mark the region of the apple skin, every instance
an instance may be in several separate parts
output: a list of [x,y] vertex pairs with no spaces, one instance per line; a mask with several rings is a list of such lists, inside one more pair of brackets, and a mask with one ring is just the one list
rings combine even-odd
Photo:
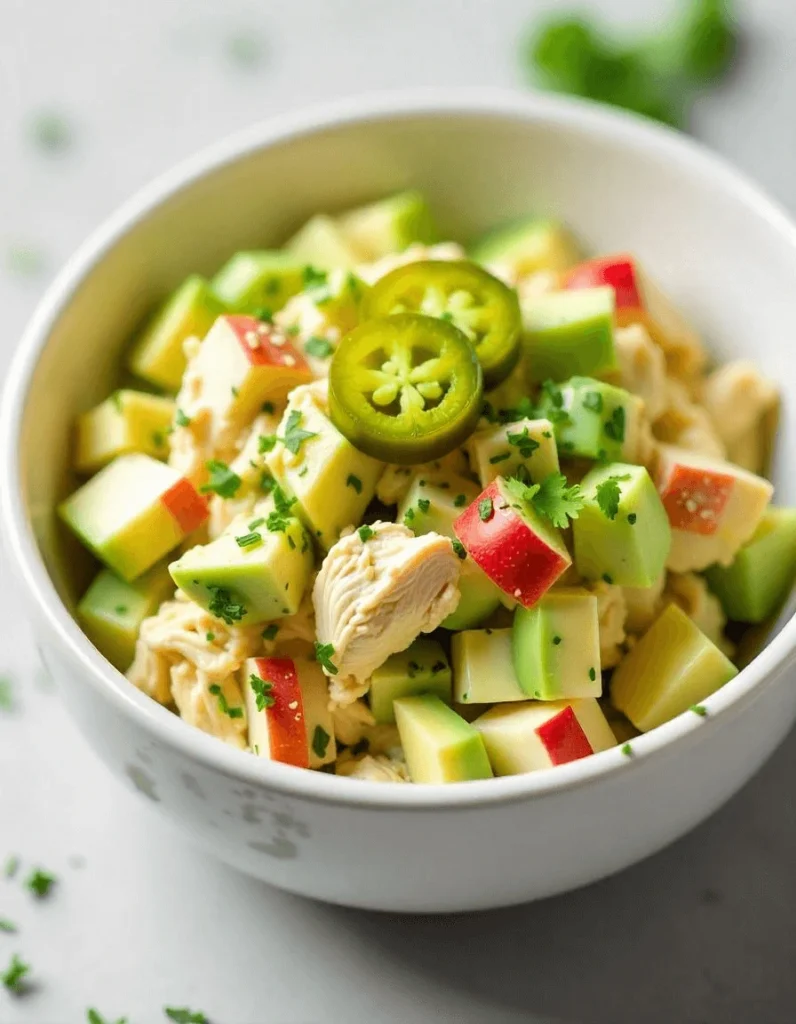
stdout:
[[572,707],[568,706],[536,729],[537,735],[547,751],[552,765],[561,765],[591,755],[594,751],[579,722]]
[[677,462],[671,463],[662,462],[658,475],[658,489],[672,529],[708,536],[715,534],[734,486],[734,476],[725,473]]
[[646,312],[639,272],[632,257],[625,255],[615,255],[593,259],[580,264],[567,273],[563,282],[563,288],[571,290],[597,287],[607,285],[613,288],[615,295],[615,305],[618,323],[623,326],[642,312]]
[[161,502],[177,523],[184,534],[188,535],[204,523],[208,516],[208,499],[199,493],[190,481],[182,478],[161,495]]
[[312,379],[312,373],[304,357],[286,337],[276,328],[248,315],[228,315],[221,318],[229,326],[250,364],[255,367],[270,366],[283,367],[297,373],[305,372],[308,380]]
[[302,694],[295,662],[288,658],[253,658],[258,677],[273,684],[269,694],[274,698],[274,704],[265,709],[269,740],[269,752],[272,760],[304,768],[309,768],[307,728],[304,713]]
[[[506,496],[501,489],[501,478],[496,478],[465,510],[454,522],[453,530],[469,555],[495,584],[512,598],[527,608],[531,608],[572,563],[563,546],[559,551],[532,529],[519,510],[511,506],[511,498]],[[486,499],[492,500],[492,510],[486,521],[480,517],[479,508]]]

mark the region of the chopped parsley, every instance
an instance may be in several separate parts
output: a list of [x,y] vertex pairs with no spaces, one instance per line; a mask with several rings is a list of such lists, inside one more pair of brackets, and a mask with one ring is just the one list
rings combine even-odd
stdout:
[[415,514],[414,509],[410,507],[406,511],[403,518],[404,525],[408,526],[415,518]]
[[25,882],[25,886],[39,899],[47,897],[56,880],[55,876],[43,870],[35,869]]
[[276,484],[275,478],[273,476],[269,471],[264,470],[262,471],[259,483],[260,489],[264,494],[270,494]]
[[421,667],[418,662],[413,660],[409,661],[407,666],[409,678],[414,678],[417,674],[420,671]]
[[16,874],[19,868],[20,864],[19,858],[16,856],[10,856],[4,864],[3,872],[6,878],[13,878]]
[[630,743],[626,742],[621,748],[621,753],[626,757],[633,757],[633,751]]
[[706,717],[708,714],[707,708],[704,705],[698,704],[690,707],[689,710],[701,717]]
[[624,406],[617,406],[613,411],[609,420],[605,422],[603,429],[606,436],[619,443],[623,442],[625,438],[625,432],[626,418]]
[[273,682],[264,679],[252,673],[249,678],[249,683],[256,699],[256,706],[258,711],[263,711],[265,708],[274,706],[276,702],[275,698],[272,694]]
[[426,514],[430,511],[431,505],[431,501],[428,499],[418,499],[417,505],[420,512]]
[[312,750],[319,759],[325,757],[330,740],[330,736],[321,725],[317,725],[313,733],[312,746]]
[[434,663],[431,667],[431,673],[436,674],[447,669],[447,663],[441,660]]
[[175,415],[175,424],[179,427],[188,427],[191,422],[191,418],[186,415],[182,409],[178,408]]
[[462,560],[466,559],[466,550],[463,544],[458,540],[454,540],[452,543],[453,550],[458,557]]
[[193,1011],[188,1008],[165,1007],[164,1010],[166,1017],[175,1024],[209,1024],[209,1021],[205,1014],[200,1011]]
[[209,631],[207,632],[206,633],[206,640],[208,643],[212,643],[215,639],[215,635],[213,632]]
[[7,990],[13,994],[18,995],[24,991],[25,985],[25,979],[30,970],[30,966],[22,961],[17,954],[14,954],[8,967],[4,973],[0,974],[0,980]]
[[276,435],[259,435],[258,440],[258,454],[265,454],[273,450],[276,444],[278,439]]
[[11,921],[6,919],[0,918],[0,932],[8,934],[12,934],[17,932],[17,926]]
[[266,518],[262,517],[258,517],[250,522],[248,525],[250,530],[255,530],[262,526],[266,524]]
[[224,499],[229,499],[235,496],[242,484],[242,480],[227,464],[220,460],[211,460],[206,463],[206,468],[210,474],[208,482],[200,488],[202,493],[212,492]]
[[493,465],[497,464],[510,458],[512,454],[509,452],[503,452],[505,453],[500,453],[493,456],[489,458],[489,463]]
[[115,606],[114,610],[115,614],[120,615],[125,615],[129,610],[126,605],[119,604]]
[[243,708],[238,706],[230,706],[225,695],[222,690],[220,685],[216,684],[209,685],[209,692],[217,698],[218,706],[220,711],[232,719],[243,718]]
[[331,660],[335,652],[334,646],[330,643],[323,644],[317,640],[314,645],[315,657],[327,673],[334,675],[338,674],[338,669]]
[[327,284],[328,276],[326,271],[320,270],[310,265],[304,267],[302,275],[303,283],[305,289],[319,287]]
[[114,1022],[107,1020],[94,1008],[89,1008],[87,1011],[87,1018],[88,1024],[127,1024],[127,1018],[120,1018]]
[[270,624],[263,629],[261,634],[262,638],[268,641],[273,641],[278,634],[279,628],[276,624]]
[[561,636],[556,635],[552,639],[552,644],[557,645],[561,644],[562,640]]
[[597,391],[586,391],[582,398],[582,404],[585,409],[597,413],[601,413],[603,408],[603,397],[601,393]]
[[478,514],[481,521],[485,522],[491,519],[494,513],[494,509],[493,500],[490,498],[483,498],[478,503]]
[[296,498],[288,498],[282,489],[278,484],[274,484],[272,492],[275,507],[269,514],[266,520],[267,529],[271,532],[285,532],[292,518],[291,509],[296,502]]
[[355,474],[349,474],[346,481],[346,486],[352,487],[357,494],[361,494],[363,485],[361,480]]
[[273,324],[273,312],[271,308],[263,305],[255,308],[252,312],[252,316],[263,323],[269,324]]
[[210,614],[224,621],[227,625],[231,625],[242,620],[247,611],[246,607],[241,603],[234,601],[229,590],[223,587],[209,584],[207,589],[211,592],[211,598],[208,607]]
[[630,525],[634,525],[637,520],[637,513],[629,513],[627,516],[627,521]]
[[317,433],[305,430],[300,427],[303,415],[299,410],[292,410],[289,414],[285,428],[285,432],[282,441],[284,445],[291,453],[295,455],[299,454],[302,444],[306,441],[317,436]]
[[602,580],[609,585],[613,585],[613,577],[607,573],[602,573]]
[[261,409],[262,412],[271,415],[273,415],[275,411],[274,403],[270,401],[267,401],[262,404]]
[[507,488],[512,496],[531,505],[538,514],[546,518],[557,528],[567,528],[570,519],[576,519],[585,502],[582,492],[579,485],[568,486],[565,476],[559,473],[551,473],[539,484],[524,485],[521,481],[512,479],[508,481]]
[[326,339],[315,336],[311,336],[307,341],[304,346],[305,351],[311,356],[321,359],[325,359],[331,356],[335,350],[333,344]]
[[540,446],[540,443],[531,436],[527,426],[520,432],[507,432],[506,437],[509,444],[519,449],[520,456],[524,459],[529,459]]
[[604,516],[610,520],[614,520],[618,514],[621,491],[617,477],[612,476],[599,483],[596,489],[596,498],[598,505]]
[[14,698],[11,680],[6,677],[0,677],[0,711],[12,711],[14,708]]
[[596,669],[593,667],[591,667],[588,674],[589,678],[592,682],[596,680]]
[[165,443],[165,434],[161,431],[153,431],[151,436],[153,444],[157,448],[162,447]]
[[373,529],[367,524],[358,528],[358,533],[360,540],[364,543],[372,537],[374,533]]
[[466,495],[464,494],[458,494],[454,499],[453,503],[455,507],[459,508],[464,506],[467,502]]
[[263,540],[261,534],[255,531],[235,537],[236,544],[241,548],[251,548],[261,545]]

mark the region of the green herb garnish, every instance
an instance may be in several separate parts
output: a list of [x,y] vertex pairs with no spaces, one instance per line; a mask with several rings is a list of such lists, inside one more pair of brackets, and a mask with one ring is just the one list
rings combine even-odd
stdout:
[[303,283],[305,289],[320,287],[326,285],[328,278],[328,272],[320,270],[310,265],[304,267],[302,275]]
[[637,513],[629,513],[627,516],[627,521],[630,525],[634,525],[637,520]]
[[632,757],[633,751],[630,743],[626,742],[621,748],[621,753],[626,757]]
[[188,427],[191,422],[191,418],[186,415],[182,409],[178,408],[175,415],[175,424],[179,427]]
[[366,524],[358,528],[358,534],[360,539],[363,543],[370,539],[374,534],[374,530],[368,525]]
[[455,507],[463,507],[467,503],[466,494],[458,494],[454,499],[453,503]]
[[41,899],[47,897],[56,881],[56,877],[50,873],[36,868],[26,880],[25,885],[37,898]]
[[338,674],[338,669],[331,660],[335,653],[335,647],[330,643],[323,644],[317,640],[314,645],[315,658],[329,674],[334,675]]
[[614,520],[619,510],[619,505],[621,498],[621,490],[618,484],[631,478],[628,473],[622,476],[610,476],[599,484],[596,489],[596,500],[601,511],[609,520]]
[[466,550],[463,544],[458,540],[454,540],[452,543],[453,550],[456,555],[462,560],[466,559]]
[[312,746],[312,750],[319,759],[325,757],[327,748],[330,741],[330,736],[321,725],[317,725],[313,733]]
[[603,397],[601,393],[597,391],[588,391],[583,395],[582,404],[585,409],[598,413],[602,412],[603,406]]
[[589,676],[590,681],[595,681],[596,679],[596,669],[593,667],[591,667],[588,674]]
[[304,414],[297,410],[292,410],[289,414],[286,425],[284,436],[282,439],[284,445],[292,454],[297,455],[299,452],[302,444],[306,441],[317,436],[317,433],[301,429],[300,424]]
[[238,706],[230,706],[225,695],[222,690],[220,685],[213,684],[208,687],[210,693],[216,697],[219,709],[224,714],[233,719],[243,718],[243,708]]
[[206,642],[211,643],[215,640],[215,635],[213,632],[209,631],[207,632],[206,633]]
[[274,484],[272,491],[275,508],[269,514],[266,520],[267,529],[271,532],[285,532],[293,517],[291,511],[292,507],[296,502],[297,498],[288,498],[282,489],[278,484]]
[[493,465],[497,464],[510,458],[512,454],[509,452],[504,452],[493,456],[489,458],[489,463]]
[[256,706],[258,711],[263,711],[265,708],[274,706],[276,702],[275,698],[272,694],[273,682],[264,679],[252,673],[249,678],[249,683],[256,699]]
[[107,1020],[94,1008],[89,1008],[87,1011],[87,1018],[88,1024],[127,1024],[127,1018],[119,1018],[114,1022]]
[[520,432],[508,432],[506,436],[508,443],[513,446],[518,448],[520,455],[523,459],[527,459],[531,457],[536,450],[540,447],[540,443],[530,435],[528,427],[526,427]]
[[224,499],[229,499],[234,497],[242,484],[241,478],[225,463],[219,460],[211,460],[206,463],[206,468],[210,474],[208,482],[200,488],[202,493],[212,492]]
[[538,514],[545,517],[557,528],[567,528],[570,519],[576,519],[585,502],[582,492],[579,485],[568,486],[565,476],[559,473],[551,473],[539,484],[527,485],[516,479],[510,479],[507,483],[507,488],[512,496],[523,502],[529,503]]
[[236,543],[240,548],[252,548],[262,544],[262,535],[254,531],[234,538]]
[[263,629],[261,634],[262,638],[268,641],[273,641],[278,634],[279,628],[276,624],[270,624]]
[[199,1011],[193,1011],[187,1008],[164,1007],[164,1011],[167,1018],[176,1024],[210,1024],[205,1014]]
[[231,593],[228,589],[210,584],[207,589],[212,594],[208,606],[210,614],[222,620],[228,625],[233,625],[241,620],[247,612],[246,606],[233,600]]
[[698,704],[690,707],[689,710],[701,717],[705,717],[709,714],[707,709],[704,705]]
[[0,974],[0,981],[11,994],[18,995],[22,993],[25,987],[25,979],[30,970],[30,966],[22,961],[17,954],[14,954],[8,967],[4,973]]
[[305,351],[311,356],[321,359],[325,359],[331,356],[335,350],[334,345],[326,339],[315,336],[311,336],[307,341],[304,346]]
[[621,406],[617,406],[613,411],[610,418],[604,425],[603,429],[606,436],[619,443],[623,442],[625,438],[625,430],[626,420],[625,409]]
[[11,855],[6,861],[3,869],[3,873],[6,878],[13,878],[16,874],[20,865],[19,857]]
[[431,505],[430,499],[418,499],[417,505],[419,510],[422,514],[426,514],[430,511]]
[[258,435],[258,454],[265,454],[273,450],[276,444],[278,439],[276,435]]
[[261,411],[266,414],[273,415],[275,411],[275,406],[273,402],[269,401],[265,401],[261,407]]
[[485,522],[490,520],[494,513],[494,506],[492,498],[485,498],[478,501],[478,514],[481,521]]
[[0,677],[0,711],[13,711],[15,704],[11,679],[7,677]]
[[8,934],[12,934],[17,932],[17,927],[14,923],[7,919],[0,918],[0,932]]
[[357,494],[361,494],[363,485],[361,480],[353,474],[349,474],[346,481],[346,485],[352,487]]

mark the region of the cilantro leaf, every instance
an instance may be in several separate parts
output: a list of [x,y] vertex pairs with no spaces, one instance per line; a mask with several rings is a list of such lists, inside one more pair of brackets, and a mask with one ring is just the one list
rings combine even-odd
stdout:
[[209,1024],[209,1021],[205,1014],[199,1011],[193,1011],[188,1008],[183,1008],[165,1007],[164,1012],[167,1018],[176,1024]]
[[208,605],[208,610],[213,616],[222,620],[228,625],[233,625],[244,617],[247,611],[246,607],[242,604],[234,601],[229,590],[209,583],[208,588],[211,594],[211,599]]
[[576,519],[585,502],[581,489],[578,485],[568,486],[565,476],[560,473],[550,473],[540,484],[526,485],[518,480],[512,479],[507,482],[507,488],[511,495],[523,502],[530,503],[536,513],[546,518],[557,528],[567,528],[570,519]]
[[50,873],[36,868],[26,880],[25,885],[37,898],[42,899],[49,895],[50,890],[56,881],[56,877]]
[[509,444],[517,448],[522,459],[529,459],[540,446],[540,442],[531,436],[527,426],[520,432],[507,432],[506,437]]
[[331,660],[335,653],[335,647],[330,643],[324,644],[318,641],[314,643],[315,658],[329,674],[334,675],[338,674],[338,669]]
[[9,992],[16,995],[21,994],[25,988],[25,979],[30,970],[30,966],[22,961],[17,954],[14,954],[6,971],[0,974],[0,981]]
[[426,514],[430,511],[431,505],[430,499],[418,499],[417,505],[419,510],[422,514]]
[[224,499],[229,499],[234,497],[242,484],[242,480],[227,464],[220,460],[211,460],[206,463],[206,468],[209,473],[209,481],[200,488],[202,493],[214,492]]
[[271,532],[285,532],[293,516],[291,510],[297,499],[288,497],[278,484],[274,484],[272,492],[275,508],[270,512],[266,520],[267,529]]
[[242,718],[244,714],[242,706],[230,706],[224,693],[219,684],[213,684],[208,687],[210,693],[216,697],[219,709],[222,713],[233,719]]
[[252,673],[249,678],[249,683],[254,694],[255,694],[257,710],[262,711],[268,707],[274,706],[276,702],[275,698],[270,691],[273,689],[273,683]]
[[312,750],[319,759],[325,757],[330,740],[330,736],[321,725],[317,725],[313,733],[312,746]]
[[305,441],[317,436],[317,433],[302,429],[300,425],[303,415],[300,411],[294,409],[289,413],[284,435],[282,439],[284,445],[291,453],[295,455],[299,454],[301,446]]
[[326,339],[312,335],[307,341],[304,346],[305,352],[311,356],[321,359],[325,359],[329,357],[334,353],[335,349],[334,345]]
[[610,520],[614,520],[618,513],[621,494],[621,490],[615,477],[609,477],[597,486],[596,491],[596,499],[599,507],[603,514]]

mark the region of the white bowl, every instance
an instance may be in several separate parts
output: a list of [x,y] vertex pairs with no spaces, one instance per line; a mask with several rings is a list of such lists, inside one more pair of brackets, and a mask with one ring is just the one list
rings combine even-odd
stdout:
[[[145,309],[190,271],[213,272],[234,249],[279,243],[312,212],[343,208],[412,184],[426,192],[447,234],[464,239],[509,216],[535,210],[563,217],[593,251],[630,250],[638,254],[705,334],[717,359],[749,355],[784,388],[785,405],[776,468],[795,465],[796,347],[793,343],[796,232],[784,214],[732,169],[684,137],[646,122],[582,102],[478,90],[365,98],[274,120],[222,142],[156,181],[122,208],[80,249],[48,292],[21,343],[3,400],[0,493],[3,535],[29,598],[41,653],[82,731],[105,763],[208,849],[233,866],[280,887],[329,901],[384,910],[445,911],[486,908],[540,898],[596,880],[655,852],[712,813],[756,771],[788,731],[796,713],[796,688],[784,684],[795,653],[796,623],[787,620],[753,663],[707,702],[708,717],[687,714],[634,741],[632,759],[615,750],[536,774],[441,787],[365,783],[261,761],[196,731],[135,689],[91,647],[69,614],[89,566],[55,523],[52,508],[68,483],[69,443],[73,415],[101,399],[116,381],[123,345]],[[796,486],[786,473],[777,472],[779,502],[796,503]]]

